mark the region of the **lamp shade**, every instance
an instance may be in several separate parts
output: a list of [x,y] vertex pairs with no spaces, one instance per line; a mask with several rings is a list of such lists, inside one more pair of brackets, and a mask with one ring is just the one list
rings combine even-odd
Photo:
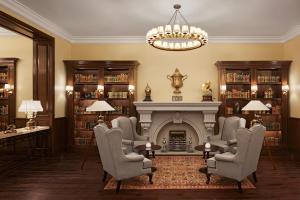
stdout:
[[260,101],[258,100],[251,100],[247,105],[242,108],[242,111],[269,111],[269,108]]
[[115,111],[115,109],[109,105],[106,101],[95,101],[92,105],[86,108],[86,111]]
[[31,112],[42,112],[43,110],[43,108],[40,101],[36,100],[22,100],[21,104],[18,109],[18,112],[26,112],[24,113]]

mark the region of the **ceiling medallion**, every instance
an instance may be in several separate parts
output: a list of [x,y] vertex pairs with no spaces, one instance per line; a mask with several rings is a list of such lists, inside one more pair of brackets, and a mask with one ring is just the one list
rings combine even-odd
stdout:
[[[175,11],[170,20],[168,24],[164,26],[159,26],[148,31],[146,37],[148,43],[152,46],[158,49],[170,51],[185,51],[194,49],[199,48],[204,45],[208,43],[208,36],[206,32],[199,27],[191,26],[189,24],[179,10],[182,6],[176,3],[174,6]],[[179,24],[179,15],[185,24]]]

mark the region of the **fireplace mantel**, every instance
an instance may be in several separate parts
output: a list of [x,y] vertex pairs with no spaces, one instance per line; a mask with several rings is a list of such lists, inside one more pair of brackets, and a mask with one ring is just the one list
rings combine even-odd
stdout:
[[[139,121],[143,130],[143,135],[149,135],[150,139],[154,140],[157,133],[162,126],[161,124],[166,123],[166,121],[171,121],[174,123],[182,123],[183,120],[189,121],[192,123],[196,131],[201,129],[194,126],[200,126],[200,124],[204,124],[207,134],[212,134],[215,123],[215,116],[218,111],[221,102],[217,101],[211,102],[149,102],[137,101],[133,103],[136,107],[136,109],[140,116],[140,120]],[[160,119],[154,121],[153,116]],[[199,115],[199,111],[203,116],[199,117]]]

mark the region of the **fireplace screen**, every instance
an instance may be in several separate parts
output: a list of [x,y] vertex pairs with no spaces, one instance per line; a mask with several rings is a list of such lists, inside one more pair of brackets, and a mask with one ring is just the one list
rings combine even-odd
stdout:
[[169,151],[185,151],[186,149],[186,131],[184,130],[170,130],[169,133]]

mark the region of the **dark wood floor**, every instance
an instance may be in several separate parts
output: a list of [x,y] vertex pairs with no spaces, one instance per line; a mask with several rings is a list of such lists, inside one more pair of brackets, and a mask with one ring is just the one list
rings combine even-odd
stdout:
[[191,200],[196,199],[300,199],[300,162],[296,160],[291,160],[287,154],[279,151],[275,151],[275,157],[277,170],[273,170],[270,162],[264,154],[260,160],[257,176],[259,182],[256,185],[257,189],[246,190],[241,194],[234,190],[139,190],[121,190],[120,194],[116,195],[113,190],[103,190],[104,186],[101,181],[102,171],[100,163],[96,155],[90,157],[83,171],[80,170],[80,165],[81,157],[74,153],[66,153],[59,157],[44,159],[38,159],[22,162],[22,165],[9,170],[5,173],[1,173],[0,182],[0,200],[7,200],[72,200],[85,199],[89,200],[116,199],[120,200],[131,199],[153,200],[182,199],[187,199]]

